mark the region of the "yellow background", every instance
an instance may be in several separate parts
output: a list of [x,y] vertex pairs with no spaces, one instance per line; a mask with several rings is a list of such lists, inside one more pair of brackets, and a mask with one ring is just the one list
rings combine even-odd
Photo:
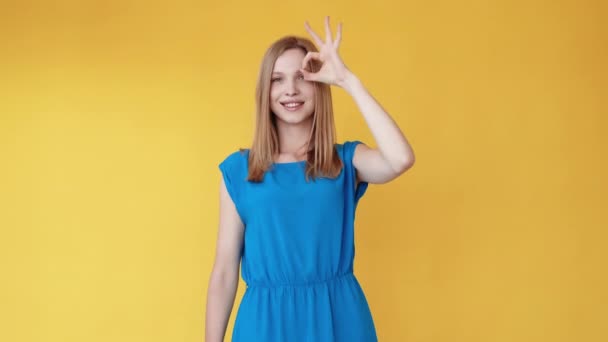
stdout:
[[[355,269],[372,309],[380,341],[608,341],[607,156],[607,6],[605,1],[321,1],[16,1],[1,0],[0,11],[0,341],[203,341],[206,287],[213,260],[218,219],[219,162],[229,153],[250,143],[253,131],[255,78],[263,52],[272,41],[287,33],[306,35],[303,24],[306,19],[320,33],[324,14],[344,23],[342,58],[400,125],[416,152],[416,166],[389,185],[372,185],[358,207]],[[339,141],[359,139],[374,147],[375,142],[354,103],[342,89],[333,88]],[[230,337],[234,315],[244,288],[241,282],[226,338]]]

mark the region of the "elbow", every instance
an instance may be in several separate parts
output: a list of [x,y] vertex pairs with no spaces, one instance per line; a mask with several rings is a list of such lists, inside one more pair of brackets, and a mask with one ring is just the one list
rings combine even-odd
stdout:
[[409,155],[407,155],[403,158],[397,162],[394,163],[393,168],[397,175],[403,174],[405,172],[413,166],[415,162],[415,158],[413,154]]
[[218,290],[222,290],[235,288],[238,284],[239,271],[238,268],[232,267],[216,267],[212,270],[209,282],[209,287]]

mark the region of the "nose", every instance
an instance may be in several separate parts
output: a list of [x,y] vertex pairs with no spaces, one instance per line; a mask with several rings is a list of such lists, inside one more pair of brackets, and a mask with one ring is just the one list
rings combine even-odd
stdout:
[[286,82],[286,86],[285,91],[286,95],[295,95],[298,93],[298,89],[296,81],[292,79]]

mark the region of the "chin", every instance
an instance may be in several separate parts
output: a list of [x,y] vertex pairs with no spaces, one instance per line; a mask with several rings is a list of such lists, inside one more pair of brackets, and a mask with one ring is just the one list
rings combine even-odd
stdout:
[[283,110],[281,108],[272,111],[277,119],[289,124],[298,124],[304,122],[308,120],[312,120],[313,116],[313,108],[308,109],[306,114],[301,113],[297,112],[290,112]]
[[285,123],[294,125],[302,123],[312,119],[312,116],[308,116],[300,118],[301,117],[286,117],[278,115],[277,114],[277,119]]

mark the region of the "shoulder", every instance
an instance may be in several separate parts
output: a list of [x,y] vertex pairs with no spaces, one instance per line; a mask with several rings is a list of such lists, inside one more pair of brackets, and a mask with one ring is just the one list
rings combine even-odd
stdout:
[[226,156],[224,158],[221,162],[220,164],[222,165],[231,166],[242,165],[243,163],[247,163],[249,153],[249,149],[239,149],[230,153]]
[[356,149],[359,144],[364,145],[364,143],[358,140],[347,140],[349,141],[345,141],[342,143],[336,144],[336,149],[339,155],[346,160],[352,160]]
[[249,149],[239,149],[228,154],[219,164],[219,168],[225,175],[230,177],[234,180],[245,178],[248,172],[248,163]]

